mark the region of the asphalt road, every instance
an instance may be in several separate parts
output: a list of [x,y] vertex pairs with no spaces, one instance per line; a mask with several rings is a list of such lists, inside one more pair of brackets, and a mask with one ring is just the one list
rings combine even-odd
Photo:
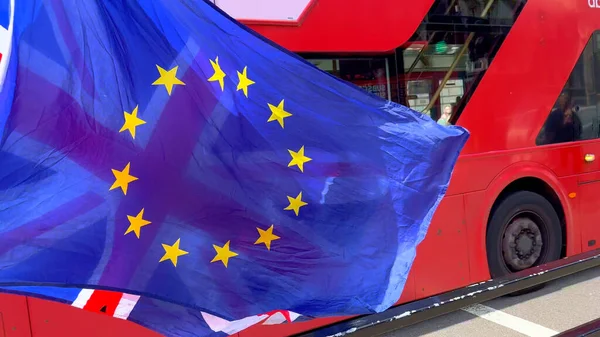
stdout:
[[550,336],[595,319],[600,318],[600,268],[595,268],[548,283],[544,288],[535,292],[515,297],[503,297],[424,322],[383,336],[388,337],[414,337],[418,336],[437,337],[519,337],[526,336],[537,337]]

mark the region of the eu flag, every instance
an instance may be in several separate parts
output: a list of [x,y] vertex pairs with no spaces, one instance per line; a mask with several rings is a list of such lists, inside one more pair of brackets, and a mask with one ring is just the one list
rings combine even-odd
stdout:
[[0,146],[0,286],[61,286],[121,291],[204,311],[230,321],[281,309],[312,317],[369,313],[383,311],[399,299],[420,241],[424,238],[432,215],[445,192],[458,155],[469,134],[456,126],[444,127],[417,112],[369,94],[319,70],[298,57],[257,36],[208,3],[200,0],[38,0],[7,1],[7,19],[1,21],[8,38],[2,40],[0,126],[4,126]]

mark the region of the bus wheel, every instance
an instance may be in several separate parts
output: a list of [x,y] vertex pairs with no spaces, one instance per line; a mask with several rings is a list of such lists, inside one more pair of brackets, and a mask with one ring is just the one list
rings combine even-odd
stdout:
[[[559,259],[562,247],[562,232],[559,218],[554,208],[548,200],[539,194],[527,191],[520,191],[509,195],[497,206],[490,219],[486,237],[486,243],[488,262],[491,276],[495,278]],[[540,285],[511,294],[518,295],[536,290],[544,286]]]

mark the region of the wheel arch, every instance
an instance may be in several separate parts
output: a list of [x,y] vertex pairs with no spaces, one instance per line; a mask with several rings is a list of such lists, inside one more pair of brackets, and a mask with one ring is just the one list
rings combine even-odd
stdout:
[[[560,211],[557,210],[563,227],[563,253],[570,255],[580,252],[580,245],[578,245],[577,232],[573,229],[574,219],[573,210],[570,205],[567,189],[563,186],[556,175],[547,166],[534,162],[521,161],[505,168],[496,176],[486,188],[482,196],[483,200],[482,205],[484,209],[480,210],[479,225],[474,227],[475,233],[469,236],[477,240],[471,252],[487,256],[486,240],[487,234],[487,228],[493,209],[498,203],[499,199],[522,187],[526,190],[543,191],[542,195],[552,192],[551,197],[555,200],[551,202],[554,207],[559,207]],[[475,259],[471,267],[477,270],[489,270],[486,259]]]

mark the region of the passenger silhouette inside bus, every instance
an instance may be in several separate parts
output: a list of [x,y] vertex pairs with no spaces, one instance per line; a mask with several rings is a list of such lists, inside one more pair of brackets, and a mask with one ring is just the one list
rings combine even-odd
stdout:
[[440,117],[437,122],[438,124],[446,126],[449,125],[449,121],[452,113],[452,108],[450,105],[446,105]]
[[569,93],[563,92],[559,98],[555,107],[551,112],[544,126],[544,132],[541,134],[542,138],[537,142],[543,144],[550,144],[567,142],[580,140],[582,135],[582,125],[579,113],[579,107],[574,101]]

